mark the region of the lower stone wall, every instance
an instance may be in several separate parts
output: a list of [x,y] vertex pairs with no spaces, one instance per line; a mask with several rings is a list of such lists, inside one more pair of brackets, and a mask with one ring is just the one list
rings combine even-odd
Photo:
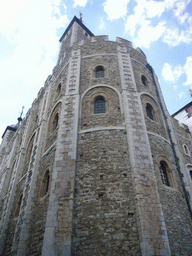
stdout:
[[132,179],[127,142],[126,130],[106,130],[104,131],[97,131],[86,133],[79,135],[78,154],[78,159],[76,173],[75,200],[74,208],[73,227],[72,255],[141,255],[139,245],[138,232],[136,220],[136,213],[133,188],[132,183]]
[[7,228],[5,232],[6,235],[5,236],[3,248],[3,252],[2,255],[4,256],[11,255],[11,252],[14,236],[17,223],[19,220],[19,216],[15,216],[15,213],[17,206],[20,197],[23,192],[24,185],[25,183],[25,179],[22,179],[17,185],[16,191],[15,193],[14,202],[13,202],[11,211],[8,223]]
[[[183,191],[182,186],[176,166],[171,146],[169,143],[159,137],[149,135],[150,142],[154,163],[155,169],[155,173],[157,180],[158,189],[162,206],[168,237],[171,251],[171,255],[191,255],[192,247],[192,223],[186,201]],[[167,186],[162,183],[159,168],[160,164],[157,157],[163,157],[168,161],[173,180],[171,187]]]
[[49,190],[48,193],[43,197],[41,197],[41,192],[40,194],[42,183],[43,177],[46,170],[49,169],[50,177],[49,187],[50,189],[51,178],[53,167],[55,153],[55,149],[53,148],[46,156],[42,158],[40,162],[39,173],[37,177],[36,188],[34,200],[34,206],[32,211],[32,215],[30,225],[29,235],[26,254],[24,255],[41,255],[43,242],[45,228],[47,212],[48,205],[49,199]]

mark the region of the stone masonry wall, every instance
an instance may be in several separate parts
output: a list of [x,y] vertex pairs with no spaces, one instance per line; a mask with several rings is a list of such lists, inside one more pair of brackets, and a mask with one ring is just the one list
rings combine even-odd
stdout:
[[83,133],[79,134],[78,147],[78,157],[76,177],[75,202],[74,214],[72,255],[140,255],[138,239],[138,233],[136,219],[136,214],[129,156],[126,140],[126,130],[108,130]]
[[[153,135],[149,135],[150,143],[151,148],[153,157],[158,188],[159,193],[165,219],[170,246],[172,255],[190,255],[190,252],[192,249],[191,241],[192,237],[192,231],[190,215],[187,207],[181,183],[170,144],[162,139]],[[159,168],[160,164],[159,161],[160,157],[164,159],[169,165],[170,172],[168,176],[170,180],[171,186],[167,186],[162,183]]]
[[40,164],[38,169],[39,171],[37,178],[35,195],[34,202],[34,206],[32,210],[32,216],[31,220],[30,225],[29,235],[27,248],[26,255],[41,255],[41,253],[43,242],[45,226],[49,197],[49,189],[48,191],[48,192],[45,196],[41,197],[40,190],[41,192],[41,188],[44,184],[42,183],[44,174],[46,170],[49,170],[49,176],[50,174],[49,183],[49,187],[50,189],[51,184],[53,165],[55,153],[55,148],[51,148],[53,149],[41,159]]
[[[103,53],[103,48],[100,48],[100,45],[98,41],[94,42],[94,46],[98,53],[100,52],[101,54],[95,54],[94,56],[90,56],[88,55],[92,53],[86,52],[87,56],[83,56],[82,60],[81,71],[81,81],[80,92],[81,94],[87,89],[95,85],[101,84],[105,84],[110,85],[117,89],[118,90],[120,90],[121,86],[119,76],[119,71],[117,55],[113,53],[113,46],[110,53],[110,50],[109,52],[110,46],[108,50],[108,55],[106,54],[102,54]],[[101,78],[96,78],[95,69],[98,66],[103,66],[105,70],[105,76]],[[86,49],[83,48],[87,47],[83,45],[82,50],[83,53]],[[92,46],[93,43],[88,44]]]
[[[108,87],[103,86],[101,87],[96,87],[92,89],[87,92],[83,99],[82,106],[81,128],[81,129],[85,129],[94,128],[100,126],[104,127],[109,126],[111,125],[116,126],[122,125],[123,121],[122,119],[118,94],[112,88],[108,88]],[[96,97],[102,95],[105,99],[105,101],[106,113],[100,114],[94,114],[94,102]]]
[[17,185],[16,191],[15,194],[14,201],[12,206],[11,213],[9,219],[9,220],[6,231],[5,230],[6,235],[4,245],[4,249],[2,255],[7,256],[7,255],[11,255],[11,252],[14,235],[16,226],[19,219],[19,216],[15,217],[15,213],[16,207],[18,203],[20,197],[23,192],[24,185],[25,181],[25,179],[22,179]]
[[[141,99],[143,110],[143,111],[145,118],[145,122],[147,130],[151,132],[156,133],[162,136],[167,139],[168,139],[168,134],[166,130],[165,123],[163,119],[163,116],[161,110],[159,106],[153,99],[153,98],[148,95],[144,94],[142,96],[141,94]],[[147,116],[146,109],[146,104],[148,103],[153,107],[154,113],[153,111],[154,120],[152,120]]]

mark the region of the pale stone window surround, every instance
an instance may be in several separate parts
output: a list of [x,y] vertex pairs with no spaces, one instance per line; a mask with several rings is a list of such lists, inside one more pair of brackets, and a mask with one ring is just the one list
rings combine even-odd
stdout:
[[146,86],[147,88],[148,84],[148,79],[145,77],[147,76],[141,75],[141,79],[142,85]]
[[31,137],[30,136],[28,144],[26,148],[26,152],[25,156],[24,165],[22,173],[22,176],[25,175],[28,169],[28,168],[30,161],[31,156],[33,147],[35,143],[35,137],[36,133],[37,132],[33,133]]
[[95,98],[94,107],[94,114],[98,114],[105,113],[105,98],[101,96],[99,96]]
[[170,183],[168,175],[168,169],[167,165],[165,161],[161,161],[160,164],[160,169],[159,167],[161,177],[162,183],[167,186],[170,186]]
[[20,210],[23,196],[23,193],[21,193],[18,200],[16,204],[14,215],[14,217],[16,220],[19,215]]
[[[113,90],[117,93],[119,97],[119,101],[121,114],[123,114],[124,113],[122,104],[122,100],[120,92],[115,88],[109,85],[99,84],[94,86],[93,86],[89,88],[83,93],[81,97],[80,112],[80,117],[81,115],[82,107],[82,103],[84,98],[88,91],[89,91],[95,88],[101,87],[105,87],[109,88]],[[94,108],[92,108],[94,107],[90,105],[93,104],[93,101],[94,99],[91,95],[90,100],[91,101],[92,99],[92,103],[90,102],[89,103],[89,109],[90,113],[93,113]],[[107,95],[104,96],[106,103],[106,113],[108,110],[108,108]],[[98,94],[100,93],[94,93],[95,97],[100,95],[102,96],[102,93]]]
[[[150,94],[146,93],[141,93],[140,95],[141,101],[143,105],[143,108],[145,108],[144,111],[144,116],[152,121],[158,122],[158,121],[157,108],[159,108],[158,103],[156,101]],[[147,114],[146,109],[147,104],[149,104],[151,107],[152,108],[153,120],[149,118]],[[146,98],[148,97],[149,99]]]
[[150,103],[146,103],[145,110],[146,110],[146,114],[148,118],[154,121],[156,121],[156,117],[155,112],[153,107]]
[[46,168],[46,170],[43,174],[43,178],[41,180],[40,193],[40,197],[41,199],[48,195],[49,194],[50,180],[50,173],[49,169],[51,168]]
[[187,171],[188,171],[191,183],[192,183],[192,165],[191,164],[187,164],[186,167],[187,167]]
[[[92,68],[92,78],[94,79],[98,79],[101,78],[99,79],[106,78],[108,75],[108,70],[106,66],[102,63],[103,64],[98,64],[93,67]],[[101,68],[99,67],[103,68],[104,74],[104,76],[102,77],[96,77],[96,73],[98,68]]]
[[95,100],[96,100],[100,97],[104,99],[105,101],[105,113],[98,113],[99,114],[101,114],[106,115],[104,114],[109,113],[108,100],[107,94],[106,94],[102,92],[96,92],[92,94],[89,99],[89,107],[90,113],[96,115],[98,114],[97,113],[95,114]]
[[62,86],[61,82],[60,82],[57,87],[57,93],[56,91],[57,97],[60,95]]
[[[44,147],[44,151],[48,151],[47,150],[51,145],[51,144],[55,142],[57,135],[59,124],[59,119],[62,103],[60,99],[54,106],[48,118],[47,124],[48,122],[46,133],[46,141]],[[57,117],[55,117],[58,113],[58,118],[57,127],[55,126],[54,119]]]
[[[152,91],[153,89],[153,83],[151,79],[151,75],[149,71],[142,63],[137,61],[137,60],[131,58],[131,60],[135,61],[136,62],[135,64],[139,63],[137,64],[141,65],[141,68],[145,68],[143,70],[143,72],[138,72],[138,75],[139,85],[142,91],[143,90]],[[143,75],[146,79],[146,86],[145,86],[142,81],[142,77]],[[148,94],[146,91],[145,94]]]
[[[48,124],[48,132],[49,134],[54,132],[57,128],[58,130],[58,124],[59,118],[61,107],[61,101],[59,101],[53,108],[53,109],[49,117],[48,122],[49,126]],[[56,124],[55,122],[57,122],[57,126]]]
[[145,105],[145,109],[146,117],[151,120],[153,121],[157,121],[157,117],[156,114],[155,109],[151,103],[147,102]]
[[[158,168],[159,178],[163,187],[165,188],[169,188],[174,189],[176,188],[176,184],[174,175],[173,168],[168,160],[163,156],[159,156],[157,159],[157,164]],[[161,162],[165,164],[166,168],[167,177],[168,179],[169,185],[167,185],[163,184],[163,183],[160,171],[161,163]]]
[[186,155],[190,156],[190,152],[188,146],[185,144],[183,144],[183,148],[184,152]]
[[102,66],[97,66],[95,71],[96,77],[97,78],[101,78],[105,77],[104,67]]

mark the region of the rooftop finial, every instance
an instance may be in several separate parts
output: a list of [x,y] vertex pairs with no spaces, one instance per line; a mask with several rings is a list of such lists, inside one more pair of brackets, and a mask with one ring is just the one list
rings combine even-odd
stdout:
[[20,117],[18,118],[18,122],[19,124],[22,120],[22,118],[24,106],[22,106],[22,110],[20,114]]
[[79,12],[80,18],[81,23],[82,22],[82,18],[83,14],[80,12],[82,11]]

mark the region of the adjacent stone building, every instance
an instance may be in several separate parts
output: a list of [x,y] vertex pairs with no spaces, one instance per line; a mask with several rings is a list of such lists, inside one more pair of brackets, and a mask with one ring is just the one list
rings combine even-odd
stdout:
[[52,73],[47,79],[23,121],[14,126],[7,126],[0,149],[0,190],[1,208],[0,241],[0,255],[42,255],[46,256],[75,255],[143,255],[148,256],[191,255],[192,249],[192,182],[188,166],[192,166],[192,150],[191,135],[186,125],[181,126],[177,120],[170,116],[166,108],[157,78],[145,55],[139,48],[134,49],[129,41],[117,37],[116,42],[108,41],[108,36],[96,36],[75,16],[60,39],[61,46],[57,64]]

